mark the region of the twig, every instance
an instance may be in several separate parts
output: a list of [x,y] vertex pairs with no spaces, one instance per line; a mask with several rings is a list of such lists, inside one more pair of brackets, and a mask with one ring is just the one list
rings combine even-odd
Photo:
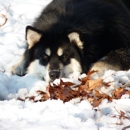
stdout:
[[130,124],[129,126],[123,127],[122,130],[126,130],[126,129],[130,128]]
[[115,108],[117,107],[114,107],[116,111],[120,114],[119,117],[120,120],[122,117],[126,119],[130,119],[130,117],[129,116],[125,116],[125,113],[121,111],[120,112]]
[[11,5],[12,4],[10,4],[7,9],[6,12],[6,14],[0,14],[0,18],[1,16],[4,20],[4,22],[0,24],[0,27],[4,26],[6,23],[8,19],[7,16],[8,11],[9,13],[9,9]]
[[0,14],[0,15],[4,20],[4,21],[1,25],[0,23],[0,27],[4,26],[6,23],[8,19],[7,19],[6,15],[2,14]]

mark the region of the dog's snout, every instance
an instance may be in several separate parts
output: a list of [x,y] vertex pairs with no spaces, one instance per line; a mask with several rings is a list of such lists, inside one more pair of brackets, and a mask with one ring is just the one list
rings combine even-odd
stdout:
[[57,70],[53,70],[49,72],[49,76],[52,81],[53,81],[57,78],[59,78],[60,74],[61,73]]

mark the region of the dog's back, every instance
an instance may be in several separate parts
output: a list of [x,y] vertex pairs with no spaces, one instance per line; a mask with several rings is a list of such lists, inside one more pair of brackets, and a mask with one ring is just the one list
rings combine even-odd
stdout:
[[[103,58],[102,61],[106,64],[104,69],[113,69],[117,70],[121,69],[125,69],[121,63],[121,60],[116,59],[120,62],[115,68],[114,61],[111,60],[109,53],[114,55],[117,51],[115,53],[111,53],[111,51],[115,51],[117,49],[126,48],[130,48],[130,25],[129,18],[130,20],[129,12],[126,6],[119,0],[81,0],[83,1],[75,0],[54,0],[44,9],[40,15],[35,21],[31,28],[29,25],[26,29],[26,38],[28,45],[28,47],[25,52],[22,61],[18,65],[14,67],[13,72],[14,74],[23,73],[35,73],[39,75],[48,81],[53,80],[59,77],[66,77],[70,74],[74,72],[79,71],[80,73],[88,71],[92,63],[96,62],[107,55],[107,58]],[[101,70],[101,63],[99,67],[95,66],[90,69],[97,69]],[[123,53],[117,53],[120,55]],[[129,62],[129,58],[128,60],[125,62]],[[129,54],[129,49],[127,51]],[[107,63],[106,61],[111,61]]]

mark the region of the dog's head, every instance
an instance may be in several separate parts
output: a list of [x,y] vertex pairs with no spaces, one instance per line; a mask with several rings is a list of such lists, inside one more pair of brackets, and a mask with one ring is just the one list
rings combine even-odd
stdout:
[[56,78],[67,77],[68,77],[68,75],[74,72],[82,72],[81,55],[82,55],[83,43],[80,39],[80,34],[76,32],[72,32],[62,35],[59,32],[58,37],[56,34],[50,33],[49,32],[43,33],[36,29],[30,26],[27,26],[26,31],[26,38],[28,45],[28,46],[25,52],[21,61],[14,68],[13,73],[21,75],[21,74],[28,73],[33,73],[38,75],[45,79],[45,80],[49,82],[55,80]]

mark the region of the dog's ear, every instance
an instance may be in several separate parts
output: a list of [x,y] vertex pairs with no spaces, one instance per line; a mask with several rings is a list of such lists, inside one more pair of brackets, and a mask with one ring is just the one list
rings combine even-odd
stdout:
[[36,44],[40,39],[42,37],[42,33],[38,30],[30,26],[27,26],[26,29],[26,38],[28,45],[29,49],[30,48]]
[[80,38],[80,34],[77,32],[72,32],[68,34],[68,37],[71,43],[75,43],[80,49],[83,49],[83,43]]

